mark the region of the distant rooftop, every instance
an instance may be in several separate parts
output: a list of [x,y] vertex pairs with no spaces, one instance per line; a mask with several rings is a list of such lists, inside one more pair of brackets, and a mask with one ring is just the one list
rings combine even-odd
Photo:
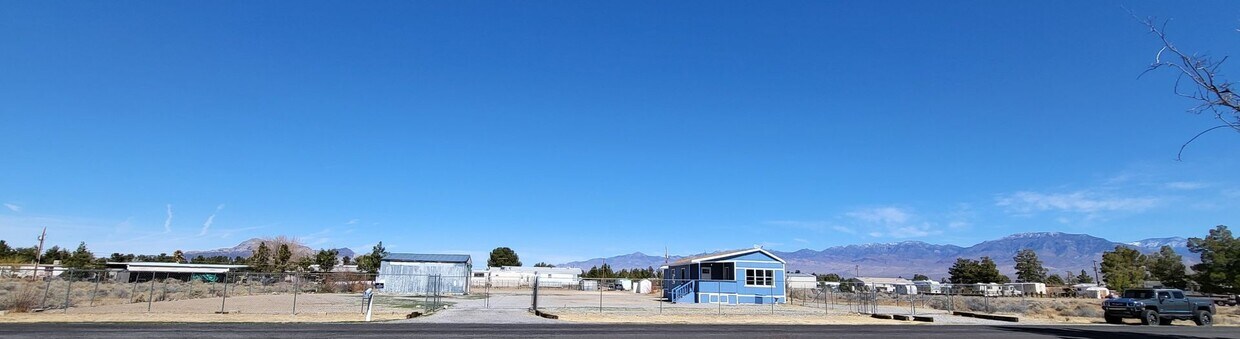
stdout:
[[427,262],[450,263],[471,263],[471,256],[463,254],[426,254],[404,253],[391,253],[382,259],[382,261],[411,262]]

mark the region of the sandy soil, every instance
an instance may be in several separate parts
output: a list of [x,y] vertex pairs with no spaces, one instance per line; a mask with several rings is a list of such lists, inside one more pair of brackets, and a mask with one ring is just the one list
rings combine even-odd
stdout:
[[647,315],[629,314],[575,313],[561,312],[555,314],[563,321],[582,323],[677,324],[770,324],[791,325],[795,324],[808,325],[858,325],[863,324],[886,325],[902,325],[929,324],[921,322],[886,320],[859,315],[839,315],[803,317],[798,315],[794,317],[777,315],[716,315],[712,316],[698,315]]

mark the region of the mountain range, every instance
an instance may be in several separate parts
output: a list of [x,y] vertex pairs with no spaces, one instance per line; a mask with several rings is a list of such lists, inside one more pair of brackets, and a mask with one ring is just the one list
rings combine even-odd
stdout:
[[[787,270],[808,273],[833,273],[848,276],[911,277],[915,274],[923,274],[935,279],[946,277],[948,268],[959,258],[978,259],[986,255],[995,261],[1002,273],[1013,276],[1015,271],[1013,258],[1020,249],[1033,249],[1050,273],[1063,275],[1070,271],[1075,274],[1084,269],[1092,274],[1095,260],[1101,261],[1102,253],[1121,245],[1147,253],[1157,252],[1163,245],[1169,245],[1190,264],[1198,262],[1200,258],[1186,248],[1187,240],[1180,237],[1147,239],[1128,243],[1116,242],[1084,234],[1072,234],[1057,232],[1016,233],[999,239],[986,241],[967,247],[933,244],[920,241],[908,241],[893,243],[877,243],[831,247],[821,250],[804,249],[791,252],[770,251],[787,262]],[[674,261],[685,256],[656,257],[638,252],[631,254],[564,263],[556,267],[575,267],[585,269],[607,262],[614,270],[663,266],[666,261]]]
[[[271,247],[270,241],[258,238],[252,238],[230,248],[221,248],[212,250],[194,251],[185,251],[185,258],[193,258],[199,256],[207,257],[220,256],[225,256],[229,258],[242,257],[248,258],[258,248],[259,244],[268,241]],[[306,245],[296,244],[289,249],[297,257],[304,255],[312,255],[318,252]],[[345,257],[356,258],[355,254],[351,249],[345,248],[338,248],[338,257]],[[272,247],[272,254],[276,249]]]

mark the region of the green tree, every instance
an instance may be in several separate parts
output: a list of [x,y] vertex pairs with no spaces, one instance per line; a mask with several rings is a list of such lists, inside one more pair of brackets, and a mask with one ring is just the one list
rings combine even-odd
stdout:
[[381,241],[372,248],[372,253],[360,256],[356,260],[359,270],[368,273],[378,273],[382,259],[389,254],[384,247]]
[[1014,258],[1015,263],[1016,275],[1019,282],[1033,282],[1044,283],[1048,272],[1043,266],[1035,251],[1031,249],[1023,249],[1018,252]]
[[260,244],[251,256],[249,260],[249,264],[256,272],[269,272],[273,271],[271,265],[271,252],[265,242],[260,242]]
[[1145,267],[1146,257],[1136,250],[1122,245],[1117,245],[1114,250],[1103,253],[1102,259],[1101,270],[1104,282],[1108,288],[1121,291],[1131,288],[1142,286],[1143,283],[1147,276]]
[[281,243],[279,246],[274,259],[273,265],[276,271],[287,271],[292,269],[295,263],[292,260],[292,253],[287,243]]
[[961,284],[969,284],[978,283],[977,279],[979,268],[979,263],[975,260],[964,258],[957,258],[953,266],[948,269],[950,283]]
[[173,254],[173,261],[177,263],[181,263],[185,262],[185,259],[183,251],[179,250],[175,250]]
[[912,280],[915,281],[923,281],[930,280],[929,277],[921,274],[914,274]]
[[5,241],[6,240],[0,240],[0,258],[6,258],[12,255],[13,250],[12,249]]
[[841,281],[841,277],[837,274],[834,273],[831,273],[827,274],[817,275],[817,281],[824,282],[837,282]]
[[1188,238],[1188,249],[1194,253],[1199,253],[1201,262],[1192,266],[1194,273],[1192,279],[1201,286],[1201,291],[1209,293],[1240,293],[1240,239],[1235,238],[1225,225],[1219,225],[1214,229],[1210,230],[1208,235],[1204,238]]
[[1075,279],[1075,283],[1080,284],[1090,284],[1095,283],[1094,278],[1087,273],[1086,270],[1082,269]]
[[299,272],[306,272],[310,271],[311,266],[315,264],[314,258],[307,256],[303,256],[298,259],[293,261],[291,265],[293,269]]
[[93,254],[87,248],[85,243],[81,242],[77,248],[62,262],[66,267],[78,269],[87,268],[93,265],[95,259]]
[[535,267],[541,267],[554,268],[555,266],[544,262],[540,262],[533,265]]
[[341,264],[344,265],[351,265],[352,263],[352,258],[349,256],[344,256],[341,260]]
[[1063,278],[1057,274],[1050,274],[1046,279],[1044,283],[1049,286],[1062,286],[1066,284]]
[[1147,256],[1149,272],[1152,278],[1159,281],[1165,286],[1182,289],[1188,288],[1188,278],[1186,272],[1186,267],[1183,262],[1183,258],[1179,254],[1175,253],[1172,247],[1165,245],[1161,247],[1159,252]]
[[511,249],[507,247],[498,247],[491,251],[488,261],[488,267],[515,266],[521,266],[522,264],[517,254]]
[[315,263],[319,266],[319,270],[323,272],[330,272],[337,264],[338,249],[321,249],[315,256]]

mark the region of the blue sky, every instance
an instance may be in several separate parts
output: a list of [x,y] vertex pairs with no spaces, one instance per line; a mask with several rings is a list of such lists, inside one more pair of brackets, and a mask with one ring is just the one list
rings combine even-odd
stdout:
[[1172,236],[1199,236],[1216,224],[1236,224],[1240,135],[1224,131],[1208,134],[1187,149],[1184,162],[1173,161],[1179,145],[1214,121],[1185,112],[1193,103],[1172,94],[1173,74],[1158,72],[1136,79],[1160,47],[1127,12],[1173,19],[1167,30],[1182,48],[1219,55],[1240,55],[1240,6],[1233,2],[780,2],[365,2],[27,2],[0,3],[0,238],[27,247],[45,225],[50,243],[71,246],[85,240],[97,254],[229,247],[254,236],[295,235],[313,247],[349,247],[362,252],[381,239],[390,251],[485,253],[496,246],[513,246],[529,265],[628,253],[692,253],[760,244],[782,250],[910,240],[967,245],[1013,233],[1036,231],[1087,233],[1119,241]]

